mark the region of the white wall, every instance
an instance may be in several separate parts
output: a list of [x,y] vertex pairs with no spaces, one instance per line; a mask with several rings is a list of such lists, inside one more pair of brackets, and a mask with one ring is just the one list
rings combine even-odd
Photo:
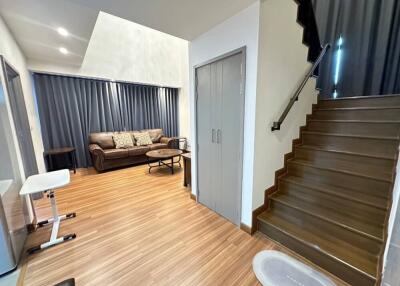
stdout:
[[[246,46],[246,77],[245,100],[244,137],[243,169],[244,171],[242,183],[242,211],[241,222],[247,225],[251,225],[252,199],[253,165],[254,149],[256,89],[257,83],[257,63],[258,51],[259,1],[229,19],[220,24],[191,42],[189,47],[190,65],[190,106],[192,138],[195,138],[195,123],[194,110],[195,106],[194,97],[194,82],[193,78],[194,66],[239,48]],[[196,146],[192,146],[192,158],[193,162],[192,167],[192,174],[196,173]],[[192,175],[192,191],[195,195],[197,191],[197,177]]]
[[398,261],[400,261],[400,213],[399,209],[400,191],[400,160],[398,160],[396,168],[396,176],[392,196],[392,205],[388,223],[388,234],[383,260],[383,281],[382,285],[389,286],[393,285],[397,285],[400,278],[400,274],[398,272]]
[[24,56],[2,18],[0,16],[0,55],[3,55],[7,62],[16,69],[20,76],[26,106],[31,130],[38,167],[40,172],[46,171],[43,158],[43,146],[40,133],[40,129],[35,114],[35,105],[32,93],[31,77],[27,68],[26,61]]
[[310,80],[283,124],[280,131],[271,132],[272,123],[278,119],[306,72],[310,65],[307,61],[308,48],[302,44],[302,38],[303,28],[296,23],[297,13],[297,4],[292,0],[262,0],[260,8],[260,39],[259,46],[257,92],[255,134],[255,138],[253,190],[253,210],[262,205],[264,201],[264,191],[274,184],[275,172],[284,166],[284,154],[291,152],[292,146],[292,140],[299,137],[299,127],[305,124],[306,114],[311,113],[312,105],[317,99],[317,93],[315,89],[315,79]]
[[[35,115],[35,106],[32,94],[31,78],[26,65],[26,61],[24,56],[2,18],[0,16],[0,53],[12,67],[16,69],[20,76],[26,106],[28,115],[31,132],[34,144],[34,148],[38,166],[40,172],[45,172],[45,167],[43,157],[43,146],[41,138],[39,125]],[[25,177],[20,150],[17,141],[16,132],[13,124],[11,110],[9,104],[9,100],[7,100],[9,115],[10,120],[11,118],[12,134],[10,134],[13,138],[17,152],[17,158],[22,181],[24,181]],[[33,217],[31,212],[30,203],[28,203],[31,218]]]
[[28,65],[30,70],[108,79],[138,83],[180,88],[180,135],[189,137],[188,79],[188,42],[181,39],[120,18],[100,11],[81,67],[65,66],[35,61],[29,61]]
[[[273,121],[277,120],[295,90],[311,65],[307,60],[308,48],[302,44],[303,28],[296,23],[297,15],[297,4],[291,0],[261,0],[191,42],[189,50],[190,60],[190,86],[191,121],[192,139],[195,135],[193,71],[194,66],[243,46],[247,46],[245,111],[244,152],[242,191],[242,223],[251,226],[252,216],[252,211],[263,204],[265,190],[274,184],[275,171],[283,167],[284,155],[291,151],[293,139],[299,138],[299,127],[305,124],[306,114],[311,113],[312,104],[317,102],[317,92],[315,88],[315,80],[311,79],[288,116],[280,131],[272,133],[270,129]],[[192,173],[196,174],[196,161],[194,145]],[[193,176],[193,194],[197,191],[197,177]]]

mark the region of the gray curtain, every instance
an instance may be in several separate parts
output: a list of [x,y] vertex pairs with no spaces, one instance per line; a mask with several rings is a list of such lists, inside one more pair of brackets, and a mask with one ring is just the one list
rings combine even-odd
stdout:
[[119,108],[121,115],[123,130],[136,130],[158,128],[160,127],[160,118],[158,105],[159,91],[159,87],[138,85],[122,83],[117,83],[117,93]]
[[147,86],[124,83],[117,83],[117,94],[119,106],[121,114],[122,124],[125,130],[136,130],[158,128],[162,128],[166,136],[177,136],[179,133],[179,112],[178,108],[179,102],[178,93],[178,89],[174,88],[162,88],[151,86]]
[[178,110],[179,104],[178,89],[172,88],[163,88],[159,91],[161,92],[159,99],[160,120],[161,126],[167,136],[177,136],[179,133],[179,108]]
[[345,97],[358,95],[385,94],[400,93],[400,1],[394,0],[312,0],[320,36],[322,43],[333,42],[333,47],[321,65],[318,85],[322,89],[321,94],[325,97],[331,97],[333,92],[338,40],[341,34],[343,40],[342,57],[337,88],[339,97]]
[[[165,132],[171,136],[178,136],[178,122],[168,121],[160,115],[164,112],[171,114],[171,119],[178,120],[177,108],[178,98],[176,89],[171,89],[175,96],[165,102],[161,101],[161,88],[151,86],[137,85],[125,83],[117,83],[91,79],[34,73],[33,76],[35,87],[44,147],[47,149],[70,146],[76,147],[77,153],[77,167],[86,167],[91,165],[90,155],[88,151],[88,138],[90,133],[97,132],[135,130],[154,128],[165,128]],[[172,105],[174,110],[169,110]]]

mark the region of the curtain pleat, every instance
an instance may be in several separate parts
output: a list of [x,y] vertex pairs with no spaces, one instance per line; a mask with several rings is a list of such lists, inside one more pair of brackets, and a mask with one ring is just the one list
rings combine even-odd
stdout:
[[34,73],[34,80],[43,140],[45,149],[73,146],[76,150],[78,167],[86,167],[92,165],[88,148],[88,138],[90,133],[97,132],[106,132],[162,128],[167,136],[178,136],[178,90],[173,88],[163,88],[125,83],[116,83],[107,81]]
[[338,92],[340,97],[344,97],[364,95],[394,94],[400,92],[400,1],[392,0],[311,0],[313,4],[320,36],[322,43],[333,43],[332,48],[321,64],[318,81],[318,85],[322,90],[321,95],[326,98],[332,97],[339,36],[343,37],[342,56],[339,73]]

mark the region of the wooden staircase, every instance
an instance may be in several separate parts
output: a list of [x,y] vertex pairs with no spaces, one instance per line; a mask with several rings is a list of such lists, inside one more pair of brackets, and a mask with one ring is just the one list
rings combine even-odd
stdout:
[[352,285],[359,286],[376,285],[380,270],[380,260],[385,246],[387,218],[391,202],[391,194],[399,143],[400,119],[400,96],[367,96],[329,100],[320,100],[308,118],[306,127],[301,129],[301,135],[293,149],[292,156],[286,156],[285,169],[278,172],[279,176],[273,193],[266,195],[266,210],[257,217],[258,230],[303,256]]

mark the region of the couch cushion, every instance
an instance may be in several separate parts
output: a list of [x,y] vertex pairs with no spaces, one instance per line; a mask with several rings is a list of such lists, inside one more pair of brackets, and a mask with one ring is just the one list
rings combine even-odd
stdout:
[[97,144],[103,149],[114,149],[115,147],[114,141],[112,136],[105,136],[101,138],[100,137]]
[[116,159],[128,157],[128,149],[108,149],[103,151],[105,159]]
[[151,150],[163,149],[167,149],[168,148],[167,144],[161,143],[155,143],[151,145],[149,145],[149,146]]
[[129,156],[138,156],[143,155],[147,152],[150,151],[150,147],[148,146],[135,146],[127,149],[129,154]]
[[162,129],[146,129],[148,130],[143,130],[140,132],[148,132],[153,143],[159,143],[161,138],[162,137],[164,136],[163,131]]
[[102,149],[111,149],[115,148],[115,146],[113,138],[113,133],[109,132],[104,132],[102,133],[94,133],[90,134],[89,139],[89,143],[91,144],[95,144],[99,145]]

